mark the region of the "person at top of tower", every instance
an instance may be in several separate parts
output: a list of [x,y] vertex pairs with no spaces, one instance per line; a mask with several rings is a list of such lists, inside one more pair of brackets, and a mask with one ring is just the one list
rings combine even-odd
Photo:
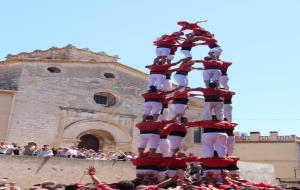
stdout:
[[179,92],[179,90],[174,93],[172,103],[171,101],[170,112],[171,110],[170,118],[175,119],[176,117],[180,117],[184,116],[185,112],[187,108],[187,104],[189,100],[188,97],[201,96],[201,94],[189,94],[189,92],[195,90],[190,88],[186,88],[182,91],[181,89]]
[[180,60],[177,62],[169,64],[163,64],[165,63],[161,60],[160,60],[154,65],[148,65],[144,67],[150,70],[150,75],[148,79],[148,90],[150,86],[154,86],[159,90],[161,90],[166,79],[166,75],[168,71],[171,67],[176,65],[180,63],[182,61]]
[[162,104],[161,101],[164,97],[166,95],[171,93],[175,91],[177,89],[173,89],[175,90],[165,92],[159,91],[154,86],[150,86],[150,90],[149,91],[141,95],[144,97],[144,114],[143,118],[144,118],[150,115],[153,116],[154,120],[156,121],[159,115],[162,108]]
[[211,33],[203,28],[194,28],[192,33],[188,34],[190,38],[191,37],[197,37],[201,36],[204,37],[213,38],[214,36],[215,35]]
[[196,88],[193,90],[197,91],[201,91],[203,94],[205,103],[204,101],[203,121],[204,120],[212,120],[212,112],[214,112],[217,118],[217,120],[223,120],[223,115],[222,111],[224,98],[223,98],[225,94],[230,94],[234,95],[236,93],[217,88],[217,84],[216,82],[212,82],[210,83],[209,84],[209,88]]
[[197,24],[204,22],[207,22],[207,20],[202,20],[204,21],[198,21],[194,23],[190,23],[186,21],[179,21],[176,23],[182,27],[180,30],[180,32],[184,31],[185,30],[192,30],[196,28],[203,28]]
[[187,77],[189,72],[193,69],[203,70],[203,68],[198,68],[192,67],[196,62],[191,60],[187,60],[183,59],[182,61],[183,61],[177,69],[177,71],[175,75],[174,74],[174,78],[178,84],[179,85],[178,89],[189,86],[188,85],[188,77]]

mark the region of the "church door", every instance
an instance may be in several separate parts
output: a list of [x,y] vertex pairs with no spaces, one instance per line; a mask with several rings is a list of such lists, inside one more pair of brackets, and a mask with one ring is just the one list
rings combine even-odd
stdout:
[[78,148],[92,149],[96,151],[100,150],[99,149],[99,142],[98,138],[93,135],[87,134],[88,135],[84,135],[80,137],[80,141],[81,141],[78,146]]

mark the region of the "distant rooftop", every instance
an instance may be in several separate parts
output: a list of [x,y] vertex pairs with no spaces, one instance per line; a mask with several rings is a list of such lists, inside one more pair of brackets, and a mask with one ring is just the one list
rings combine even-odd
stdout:
[[117,62],[118,58],[118,56],[112,56],[108,55],[104,52],[94,52],[87,48],[81,49],[80,49],[70,44],[62,48],[53,47],[48,49],[49,50],[36,50],[32,52],[26,53],[28,52],[23,52],[16,55],[7,54],[6,61],[20,61],[20,60],[24,61],[28,60],[29,61],[34,61],[49,60],[54,61],[52,60],[59,61],[70,61],[91,62]]
[[278,143],[291,142],[300,143],[300,137],[295,136],[297,135],[279,136],[277,131],[271,131],[269,135],[270,136],[262,136],[261,137],[260,132],[250,132],[250,136],[241,135],[237,132],[236,134],[235,132],[235,138],[237,143],[258,143],[256,142],[263,143]]

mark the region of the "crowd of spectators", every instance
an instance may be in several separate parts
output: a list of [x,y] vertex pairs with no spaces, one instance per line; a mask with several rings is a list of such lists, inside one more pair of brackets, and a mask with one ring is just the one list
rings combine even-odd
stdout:
[[[86,174],[90,176],[90,182],[86,183],[78,182],[66,184],[58,183],[54,181],[45,181],[39,184],[36,184],[30,187],[29,190],[278,190],[291,189],[295,190],[300,189],[296,187],[276,186],[262,183],[258,183],[254,185],[249,185],[250,181],[239,179],[234,179],[226,177],[224,179],[224,183],[210,184],[205,184],[206,179],[207,181],[208,176],[199,178],[199,176],[195,178],[195,170],[191,168],[185,172],[181,169],[177,170],[175,177],[166,179],[158,184],[154,179],[149,177],[147,179],[143,178],[136,178],[132,180],[126,180],[108,184],[101,181],[100,176],[96,176],[96,172],[95,167],[91,166],[86,170]],[[10,182],[6,179],[0,179],[0,190],[22,190],[14,182]]]
[[106,152],[102,151],[96,151],[92,149],[79,148],[75,146],[69,147],[63,147],[58,148],[54,147],[50,147],[50,145],[44,145],[41,147],[38,146],[36,142],[30,141],[23,148],[15,143],[7,144],[9,143],[0,142],[0,154],[9,155],[23,155],[27,156],[46,157],[56,157],[75,158],[79,159],[100,160],[114,160],[122,161],[131,160],[135,153],[130,152],[114,151],[110,151]]

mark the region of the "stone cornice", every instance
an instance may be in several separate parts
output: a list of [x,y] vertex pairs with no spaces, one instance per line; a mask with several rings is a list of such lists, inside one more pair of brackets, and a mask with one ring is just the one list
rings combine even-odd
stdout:
[[68,45],[62,48],[53,47],[46,50],[36,50],[32,52],[23,52],[16,55],[7,55],[6,59],[7,61],[12,60],[17,60],[21,59],[28,60],[62,60],[81,61],[88,61],[86,62],[92,61],[101,62],[105,61],[110,62],[117,62],[118,58],[118,56],[112,56],[108,55],[104,52],[94,52],[87,48],[81,49],[78,48],[72,45]]

